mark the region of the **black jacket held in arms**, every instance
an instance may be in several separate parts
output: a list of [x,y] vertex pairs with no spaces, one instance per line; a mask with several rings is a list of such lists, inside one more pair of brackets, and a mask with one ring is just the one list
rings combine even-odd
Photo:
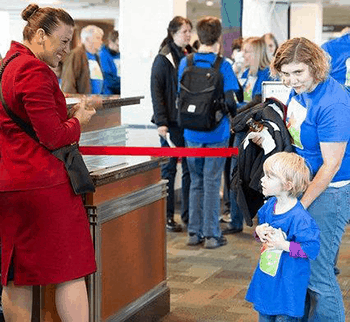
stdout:
[[284,151],[288,152],[292,152],[291,137],[285,125],[285,119],[287,107],[282,103],[276,99],[272,98],[268,98],[262,103],[258,104],[249,110],[238,114],[233,120],[232,126],[235,132],[248,131],[247,122],[250,118],[262,124],[267,128],[269,133],[272,137],[276,145],[274,149],[269,153],[265,155],[263,149],[250,140],[245,149],[243,146],[244,141],[240,144],[239,149],[237,166],[233,170],[231,184],[231,188],[237,192],[237,202],[238,206],[242,212],[246,223],[249,227],[253,225],[252,219],[254,218],[258,210],[264,204],[264,197],[262,193],[261,180],[263,173],[263,163],[269,156],[275,153]]
[[[158,126],[177,126],[177,121],[178,111],[175,104],[176,100],[177,90],[178,68],[180,61],[185,55],[180,47],[176,46],[174,42],[168,42],[165,46],[161,48],[153,63],[151,73],[151,94],[154,113],[151,121]],[[191,50],[189,47],[188,49],[189,53]]]

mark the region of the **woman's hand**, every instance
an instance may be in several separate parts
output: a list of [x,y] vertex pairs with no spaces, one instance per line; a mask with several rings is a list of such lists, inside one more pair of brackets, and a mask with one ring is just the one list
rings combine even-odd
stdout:
[[262,148],[262,144],[264,140],[264,139],[260,133],[261,132],[254,132],[254,137],[252,137],[252,139],[253,143],[254,143],[260,147]]
[[81,126],[86,125],[90,120],[93,115],[97,113],[96,112],[95,108],[88,106],[87,101],[86,99],[82,99],[81,102],[73,106],[72,109],[73,109],[72,116],[77,118],[78,119]]
[[158,134],[164,138],[166,138],[167,133],[168,131],[168,127],[166,126],[159,126],[158,129]]

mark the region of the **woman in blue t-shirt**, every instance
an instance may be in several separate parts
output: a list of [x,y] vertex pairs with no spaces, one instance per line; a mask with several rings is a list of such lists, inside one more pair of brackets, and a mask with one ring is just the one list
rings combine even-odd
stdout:
[[244,64],[246,68],[241,77],[240,82],[243,88],[244,94],[244,101],[239,107],[246,109],[251,107],[261,102],[262,100],[262,82],[274,80],[270,76],[270,71],[269,67],[270,61],[267,52],[267,48],[265,42],[262,38],[258,37],[250,37],[244,40],[242,48],[244,60]]
[[[328,76],[329,66],[327,58],[323,50],[312,42],[304,38],[294,38],[287,41],[280,46],[271,65],[271,71],[281,77],[285,85],[292,88],[288,102],[287,125],[294,142],[295,152],[305,158],[310,168],[313,178],[308,188],[302,197],[301,202],[314,218],[320,229],[320,252],[316,260],[311,263],[311,274],[308,289],[307,309],[303,321],[321,321],[344,322],[345,316],[341,290],[337,281],[334,267],[342,236],[349,218],[350,174],[350,129],[349,125],[350,115],[350,97],[348,91],[332,78]],[[258,144],[263,143],[261,138],[253,141]]]

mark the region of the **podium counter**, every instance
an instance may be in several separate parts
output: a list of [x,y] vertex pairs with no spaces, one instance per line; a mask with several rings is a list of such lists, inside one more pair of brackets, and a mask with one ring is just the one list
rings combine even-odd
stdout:
[[[84,196],[84,203],[88,214],[95,251],[98,272],[86,278],[90,307],[90,322],[105,321],[157,321],[170,311],[170,293],[166,280],[166,197],[167,193],[166,181],[161,179],[160,165],[168,159],[142,156],[84,156],[97,190]],[[142,97],[125,99],[109,99],[111,104],[104,104],[104,109],[97,111],[97,116],[83,132],[80,145],[125,145],[126,137],[126,127],[120,124],[120,106],[138,103]],[[34,300],[33,321],[60,321],[54,302],[54,285],[34,287]]]

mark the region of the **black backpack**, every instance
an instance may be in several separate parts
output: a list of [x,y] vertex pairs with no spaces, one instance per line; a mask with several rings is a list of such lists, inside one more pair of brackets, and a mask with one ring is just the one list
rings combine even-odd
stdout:
[[201,68],[193,65],[193,54],[187,55],[187,67],[185,68],[180,81],[180,91],[177,98],[178,118],[178,123],[180,127],[193,130],[202,131],[208,131],[212,130],[216,127],[227,112],[225,102],[223,88],[223,77],[219,70],[223,58],[218,54],[211,68]]

